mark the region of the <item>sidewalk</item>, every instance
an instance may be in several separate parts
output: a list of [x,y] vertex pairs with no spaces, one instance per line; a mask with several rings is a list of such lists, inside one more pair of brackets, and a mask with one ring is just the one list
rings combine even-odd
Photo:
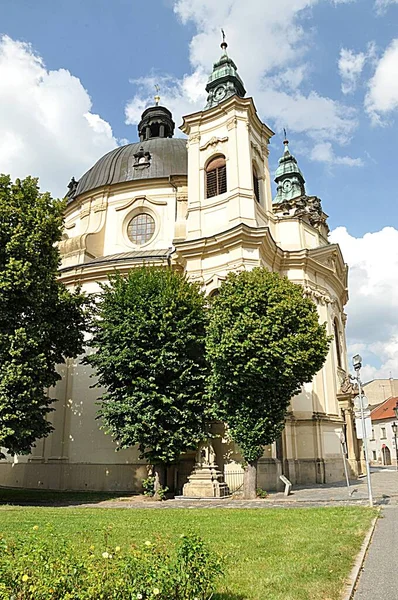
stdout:
[[354,600],[396,600],[398,597],[398,573],[397,569],[398,561],[398,506],[388,506],[383,509],[381,517],[378,520],[371,544],[369,548],[359,580],[356,591],[353,597]]
[[[153,502],[143,501],[138,498],[129,497],[122,499],[108,500],[89,505],[81,504],[85,506],[104,508],[143,508],[154,509],[201,508],[256,508],[260,509],[271,508],[302,508],[349,505],[368,505],[368,494],[366,477],[350,482],[350,495],[346,484],[326,484],[309,487],[293,488],[291,496],[285,497],[283,493],[270,493],[266,499],[247,500],[239,499],[187,500],[178,498],[164,502]],[[398,505],[398,472],[392,469],[374,469],[371,476],[374,500],[375,505]]]

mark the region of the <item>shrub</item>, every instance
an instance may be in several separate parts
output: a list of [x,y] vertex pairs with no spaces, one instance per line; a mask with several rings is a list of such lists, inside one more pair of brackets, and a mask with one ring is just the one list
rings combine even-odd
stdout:
[[60,539],[49,530],[42,532],[37,529],[31,533],[12,540],[0,538],[0,600],[194,600],[207,600],[212,594],[216,580],[222,573],[221,559],[212,553],[204,542],[195,534],[181,536],[177,544],[172,545],[161,539],[154,542],[148,540],[138,545],[111,546],[106,543],[100,548],[92,546],[85,548],[74,546],[69,542]]
[[142,485],[144,491],[144,495],[152,497],[153,495],[154,497],[155,489],[155,477],[153,476],[148,476],[148,478],[144,479],[143,478]]

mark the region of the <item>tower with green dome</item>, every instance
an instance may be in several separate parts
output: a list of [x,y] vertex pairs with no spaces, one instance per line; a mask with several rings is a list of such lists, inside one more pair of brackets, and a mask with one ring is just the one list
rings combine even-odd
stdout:
[[279,160],[279,165],[275,174],[275,182],[277,185],[277,193],[273,201],[276,204],[284,202],[288,202],[294,199],[305,195],[305,182],[304,177],[298,165],[296,158],[290,153],[288,144],[289,143],[285,135],[284,146],[285,147],[283,156]]
[[223,41],[221,45],[223,53],[220,59],[213,66],[213,71],[209,77],[207,84],[205,88],[208,94],[205,110],[210,109],[217,105],[221,102],[235,95],[239,96],[243,98],[246,93],[243,82],[237,72],[237,67],[233,60],[228,56],[226,51],[228,46],[225,40],[225,35],[223,31]]

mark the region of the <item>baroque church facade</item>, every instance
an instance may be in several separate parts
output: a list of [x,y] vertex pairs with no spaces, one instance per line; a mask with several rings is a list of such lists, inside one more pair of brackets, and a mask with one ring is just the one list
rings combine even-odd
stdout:
[[[338,245],[329,243],[327,217],[317,196],[307,196],[304,177],[286,139],[275,177],[277,192],[273,200],[268,159],[272,130],[260,120],[252,98],[246,98],[244,85],[223,41],[221,59],[215,63],[206,88],[208,99],[204,110],[184,117],[181,129],[186,138],[173,138],[175,126],[170,110],[158,104],[146,109],[138,126],[139,141],[113,150],[104,156],[77,182],[73,178],[69,186],[64,235],[60,247],[62,259],[60,278],[70,289],[80,284],[88,293],[94,293],[113,271],[124,273],[143,263],[170,267],[183,271],[209,295],[215,294],[229,272],[263,266],[303,286],[304,294],[315,301],[321,322],[326,322],[328,333],[334,336],[324,368],[292,399],[283,434],[278,442],[266,448],[258,466],[258,486],[268,490],[279,489],[279,475],[284,474],[295,484],[323,483],[342,480],[344,476],[340,439],[342,430],[346,435],[349,463],[353,474],[358,474],[359,460],[354,434],[351,406],[352,389],[347,384],[347,367],[344,306],[347,301],[347,270]],[[0,484],[19,487],[62,489],[139,491],[148,468],[135,448],[116,452],[116,444],[100,428],[100,422],[96,420],[98,389],[93,389],[90,368],[77,359],[68,361],[61,367],[62,379],[49,393],[57,399],[50,417],[55,429],[50,436],[37,442],[30,456],[9,458],[0,463]],[[232,445],[219,424],[219,435],[214,442],[217,464],[226,475],[241,469],[239,449]],[[174,487],[181,489],[194,465],[194,453],[181,457],[172,474]]]

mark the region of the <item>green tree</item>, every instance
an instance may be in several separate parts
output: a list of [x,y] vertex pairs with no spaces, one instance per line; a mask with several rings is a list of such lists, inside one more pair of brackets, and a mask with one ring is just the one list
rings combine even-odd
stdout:
[[216,416],[227,424],[232,438],[240,447],[246,463],[244,483],[246,497],[255,497],[257,460],[262,456],[265,445],[270,444],[277,439],[284,427],[284,418],[292,396],[299,392],[303,383],[309,381],[321,368],[326,358],[330,341],[326,333],[326,326],[319,324],[316,307],[311,300],[303,297],[302,287],[264,268],[256,268],[250,272],[230,273],[212,304],[207,340],[207,355],[211,371],[208,382],[209,397],[213,403]]
[[79,291],[71,293],[56,279],[60,260],[57,244],[62,235],[64,202],[52,199],[48,193],[40,193],[37,179],[29,177],[23,181],[17,180],[13,184],[9,176],[0,175],[0,446],[5,447],[12,454],[29,452],[35,440],[48,435],[53,428],[46,419],[52,401],[44,389],[53,386],[60,377],[56,371],[56,365],[63,362],[66,357],[73,357],[82,351],[84,316],[84,298]]
[[116,440],[119,448],[127,448],[137,444],[142,457],[153,463],[158,479],[157,485],[164,483],[165,466],[174,462],[182,452],[195,448],[204,437],[205,427],[204,393],[206,372],[205,355],[205,338],[206,322],[205,301],[197,286],[189,282],[184,275],[168,269],[145,266],[131,270],[127,276],[111,275],[108,284],[103,285],[92,319],[93,336],[89,344],[95,351],[85,359],[96,369],[98,385],[106,388],[100,399],[99,415],[104,425],[104,430]]

